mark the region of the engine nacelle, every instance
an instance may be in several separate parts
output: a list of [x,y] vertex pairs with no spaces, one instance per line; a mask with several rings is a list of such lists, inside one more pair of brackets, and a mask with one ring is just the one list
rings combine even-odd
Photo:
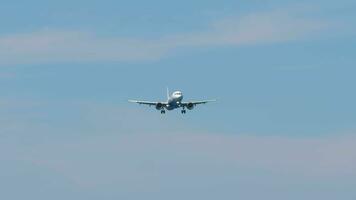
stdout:
[[193,110],[194,108],[194,104],[192,103],[188,103],[187,106],[188,111],[189,110]]
[[155,107],[156,107],[157,110],[162,110],[163,106],[163,104],[161,103],[157,103]]

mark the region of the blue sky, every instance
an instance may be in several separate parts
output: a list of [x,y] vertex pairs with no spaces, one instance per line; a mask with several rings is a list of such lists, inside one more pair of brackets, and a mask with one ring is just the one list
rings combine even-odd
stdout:
[[[354,17],[356,5],[355,1],[277,1],[189,1],[66,1],[51,2],[39,0],[24,2],[14,0],[0,3],[0,128],[0,194],[6,199],[183,199],[302,199],[355,199],[356,161],[356,132],[355,55],[356,46]],[[164,100],[166,85],[173,90],[182,90],[187,100],[218,98],[218,102],[197,108],[183,116],[178,112],[170,112],[162,117],[156,110],[127,103],[127,99]]]

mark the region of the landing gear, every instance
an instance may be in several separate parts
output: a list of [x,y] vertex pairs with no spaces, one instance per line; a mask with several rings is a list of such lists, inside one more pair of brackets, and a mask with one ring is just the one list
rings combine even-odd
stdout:
[[186,114],[186,110],[183,109],[181,112],[182,114]]
[[165,114],[165,110],[161,110],[161,114]]

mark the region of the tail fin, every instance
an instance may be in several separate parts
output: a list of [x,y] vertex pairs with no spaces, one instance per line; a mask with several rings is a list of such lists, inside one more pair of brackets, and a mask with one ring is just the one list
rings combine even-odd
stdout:
[[167,86],[167,100],[169,100],[170,96],[169,89]]

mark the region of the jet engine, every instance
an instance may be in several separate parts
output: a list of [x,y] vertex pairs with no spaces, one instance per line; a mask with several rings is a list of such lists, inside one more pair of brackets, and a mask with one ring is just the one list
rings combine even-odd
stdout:
[[194,104],[192,103],[188,103],[187,106],[188,111],[189,110],[193,110],[194,108]]
[[163,104],[161,103],[157,103],[155,107],[156,107],[157,110],[162,110],[163,106]]

